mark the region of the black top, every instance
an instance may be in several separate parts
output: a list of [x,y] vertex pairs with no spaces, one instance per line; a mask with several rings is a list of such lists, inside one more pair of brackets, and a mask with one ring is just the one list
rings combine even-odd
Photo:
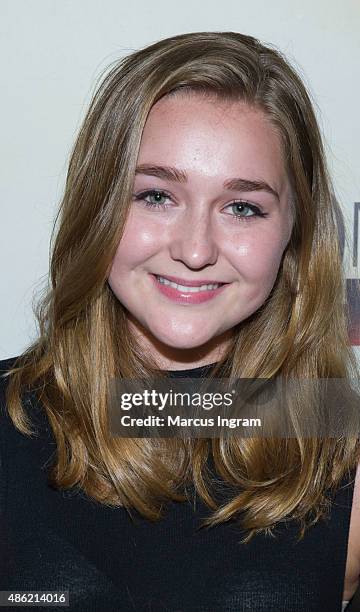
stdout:
[[[42,435],[30,438],[17,431],[6,413],[4,396],[6,379],[0,379],[1,434],[0,525],[0,590],[38,590],[49,591],[70,590],[70,611],[99,612],[212,612],[217,611],[246,612],[341,612],[348,536],[355,470],[349,485],[345,480],[335,496],[330,519],[321,521],[307,530],[302,541],[296,542],[299,526],[292,522],[280,524],[275,531],[276,539],[259,534],[247,544],[238,543],[244,534],[233,521],[208,529],[199,529],[202,519],[212,512],[196,495],[195,502],[168,503],[166,517],[156,523],[144,519],[134,511],[132,520],[125,509],[107,507],[89,499],[84,492],[60,491],[48,487],[46,471],[56,451],[55,442],[44,412],[36,402],[29,403],[24,395],[23,402]],[[203,376],[209,367],[170,373],[173,376]],[[0,371],[6,371],[15,362],[14,358],[0,361]]]

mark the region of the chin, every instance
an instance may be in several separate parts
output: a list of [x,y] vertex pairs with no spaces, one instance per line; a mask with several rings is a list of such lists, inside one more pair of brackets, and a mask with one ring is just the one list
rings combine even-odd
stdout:
[[186,333],[182,332],[180,328],[178,332],[171,333],[161,332],[160,330],[150,329],[151,333],[156,340],[172,348],[179,349],[191,349],[199,347],[205,344],[214,338],[215,334],[205,334],[197,335],[192,332]]
[[172,348],[177,349],[193,349],[201,346],[212,338],[198,340],[195,338],[188,339],[179,337],[159,336],[155,336],[158,341]]

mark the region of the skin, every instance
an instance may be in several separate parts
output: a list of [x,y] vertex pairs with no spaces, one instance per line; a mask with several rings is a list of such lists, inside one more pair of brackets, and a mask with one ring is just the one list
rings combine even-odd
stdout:
[[[144,350],[148,351],[162,368],[171,370],[195,367],[215,362],[227,348],[235,326],[253,313],[264,303],[274,284],[284,251],[290,238],[293,223],[290,206],[291,190],[284,166],[280,138],[264,114],[239,103],[220,103],[194,94],[178,95],[157,101],[149,114],[143,133],[137,164],[170,166],[187,171],[188,181],[182,184],[141,174],[135,175],[134,194],[150,189],[165,190],[171,197],[162,200],[168,207],[147,209],[143,202],[134,198],[123,236],[113,261],[108,281],[114,293],[128,311],[129,324]],[[207,278],[231,283],[221,295],[200,305],[178,304],[170,301],[156,290],[148,273],[167,274],[193,280]],[[360,563],[360,463],[356,475],[350,526],[343,599],[351,599],[359,585]],[[279,200],[267,192],[226,191],[222,182],[234,177],[264,180],[278,191]],[[237,207],[228,207],[231,202],[245,199],[270,214],[265,218],[255,217],[249,222],[233,219]],[[246,209],[240,214],[249,216],[253,213]]]
[[[131,206],[124,233],[111,266],[108,282],[113,292],[127,310],[130,326],[142,348],[151,355],[161,369],[180,370],[215,363],[228,348],[235,326],[259,309],[269,295],[276,279],[283,254],[291,235],[292,219],[290,206],[291,190],[284,164],[280,137],[264,113],[241,102],[221,102],[196,94],[181,93],[160,99],[150,111],[143,132],[137,165],[168,166],[186,172],[187,182],[178,182],[141,173],[136,174]],[[217,297],[201,304],[177,304],[159,292],[150,274],[169,275],[191,280],[209,279],[230,284]],[[230,190],[224,188],[223,182],[236,177],[266,182],[280,197],[266,191],[246,191],[244,187]],[[248,202],[262,212],[267,213],[267,217],[255,216],[254,209],[230,205],[240,200]],[[147,196],[145,200],[138,197],[140,193],[150,189],[165,190],[166,196]],[[161,204],[156,208],[146,208],[146,201]]]

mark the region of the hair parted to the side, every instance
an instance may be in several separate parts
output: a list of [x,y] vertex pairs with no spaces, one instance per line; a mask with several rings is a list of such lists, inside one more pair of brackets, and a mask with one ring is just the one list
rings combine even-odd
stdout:
[[[112,292],[106,279],[124,228],[131,199],[140,140],[149,111],[159,98],[179,91],[244,102],[264,112],[280,134],[283,143],[284,161],[293,189],[294,226],[272,293],[260,309],[234,329],[233,344],[212,374],[231,377],[270,378],[282,375],[303,378],[342,378],[358,376],[358,365],[348,337],[345,289],[337,227],[341,212],[333,196],[320,133],[310,98],[298,74],[277,50],[263,45],[255,38],[234,32],[194,32],[165,39],[133,53],[117,62],[104,78],[90,106],[71,155],[64,195],[59,212],[60,222],[52,248],[50,272],[51,286],[36,306],[39,336],[20,357],[10,373],[7,395],[8,411],[16,427],[25,434],[31,434],[31,425],[21,401],[22,390],[34,389],[42,402],[57,441],[57,460],[51,472],[52,483],[59,488],[80,487],[91,497],[105,504],[133,508],[151,520],[159,519],[165,500],[185,500],[184,486],[192,481],[201,497],[214,511],[206,525],[214,525],[241,513],[241,524],[250,539],[256,532],[270,532],[277,522],[290,518],[300,521],[302,536],[307,526],[316,522],[329,507],[328,494],[360,459],[357,438],[294,439],[248,438],[178,440],[111,438],[107,425],[107,400],[110,380],[115,377],[150,378],[158,370],[137,345],[128,328],[125,309]],[[232,499],[220,508],[214,500],[204,466],[211,452],[217,471],[235,491]]]

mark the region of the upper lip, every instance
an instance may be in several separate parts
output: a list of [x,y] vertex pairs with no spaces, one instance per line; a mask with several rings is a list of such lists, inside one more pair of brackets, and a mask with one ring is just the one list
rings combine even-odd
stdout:
[[180,279],[182,278],[167,275],[159,274],[155,274],[155,276],[159,276],[177,284],[178,284],[186,286],[195,287],[203,285],[214,284],[227,284],[220,281],[210,279],[192,280]]

